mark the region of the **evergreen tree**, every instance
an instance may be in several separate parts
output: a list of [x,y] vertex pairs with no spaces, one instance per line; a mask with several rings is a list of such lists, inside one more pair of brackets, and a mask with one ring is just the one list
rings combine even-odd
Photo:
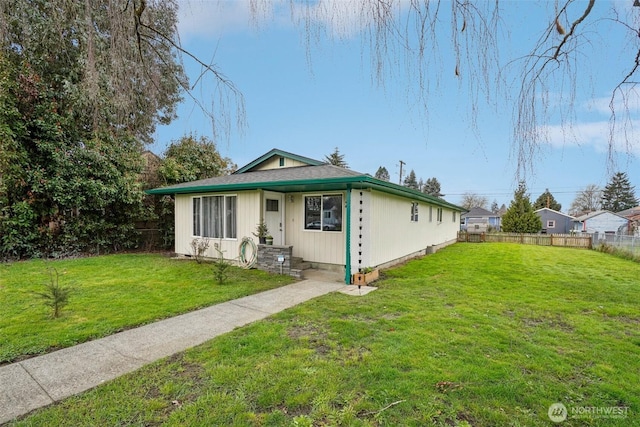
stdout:
[[602,195],[602,209],[608,210],[613,212],[617,212],[634,207],[638,205],[638,201],[635,196],[634,188],[630,183],[627,174],[623,172],[616,172],[611,178],[610,182],[606,185]]
[[533,209],[536,210],[544,208],[548,208],[557,211],[561,211],[561,204],[556,201],[554,197],[547,188],[536,200],[533,205]]
[[386,167],[380,166],[376,172],[375,174],[375,178],[385,181],[389,182],[390,180],[390,175]]
[[437,178],[433,177],[428,179],[422,190],[423,192],[432,196],[438,197],[442,197],[444,196],[441,192],[441,186]]
[[403,183],[406,187],[417,190],[419,187],[416,176],[414,170],[411,170],[409,174],[405,179]]
[[522,180],[514,193],[514,198],[511,202],[509,207],[506,212],[502,217],[502,230],[506,232],[523,233],[537,233],[542,229],[542,225],[540,217],[536,215],[530,201],[529,195],[527,194],[526,185]]
[[336,166],[344,168],[348,168],[348,164],[344,159],[344,155],[340,153],[338,147],[336,147],[334,151],[334,152],[329,155],[325,156],[325,161],[330,164]]

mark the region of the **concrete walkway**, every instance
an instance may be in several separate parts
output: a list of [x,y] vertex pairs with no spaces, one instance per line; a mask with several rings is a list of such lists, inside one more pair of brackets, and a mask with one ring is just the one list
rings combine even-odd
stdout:
[[249,323],[257,321],[311,299],[335,291],[344,290],[345,284],[321,276],[279,288],[220,304],[92,341],[12,364],[0,367],[0,425],[33,410],[82,392],[137,369],[149,363],[203,343],[217,336]]

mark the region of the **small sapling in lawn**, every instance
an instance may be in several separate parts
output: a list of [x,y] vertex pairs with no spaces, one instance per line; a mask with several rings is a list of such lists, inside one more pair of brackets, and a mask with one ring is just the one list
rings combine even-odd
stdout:
[[41,298],[46,306],[51,308],[53,318],[58,318],[62,309],[68,304],[70,295],[73,291],[73,288],[66,286],[62,286],[60,283],[60,275],[55,268],[49,268],[48,270],[50,279],[49,282],[44,284],[44,291],[34,293],[40,298]]
[[218,254],[218,256],[214,264],[214,277],[219,285],[223,285],[226,281],[228,277],[229,273],[228,269],[232,265],[224,258],[223,251],[220,250],[219,247],[214,247]]

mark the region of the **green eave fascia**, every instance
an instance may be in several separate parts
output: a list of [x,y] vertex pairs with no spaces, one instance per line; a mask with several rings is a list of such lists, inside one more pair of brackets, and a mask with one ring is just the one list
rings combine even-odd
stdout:
[[403,186],[380,180],[368,176],[366,181],[368,185],[364,188],[370,188],[379,191],[407,198],[418,201],[426,202],[433,205],[461,212],[465,211],[465,209],[454,204],[450,203],[445,200]]
[[299,180],[243,183],[214,185],[203,185],[176,187],[169,187],[147,190],[146,194],[165,195],[239,191],[262,190],[281,192],[309,192],[346,190],[349,184],[354,189],[371,189],[450,209],[462,212],[466,209],[446,201],[403,186],[376,179],[367,175],[360,176]]

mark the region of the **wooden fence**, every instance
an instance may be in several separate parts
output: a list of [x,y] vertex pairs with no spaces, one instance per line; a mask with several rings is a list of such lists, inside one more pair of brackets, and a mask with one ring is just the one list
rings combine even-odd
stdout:
[[461,230],[458,234],[458,242],[468,242],[472,243],[491,242],[499,242],[514,243],[547,246],[555,246],[592,249],[592,237],[589,235],[585,236],[570,234],[531,234],[509,233],[471,233]]

